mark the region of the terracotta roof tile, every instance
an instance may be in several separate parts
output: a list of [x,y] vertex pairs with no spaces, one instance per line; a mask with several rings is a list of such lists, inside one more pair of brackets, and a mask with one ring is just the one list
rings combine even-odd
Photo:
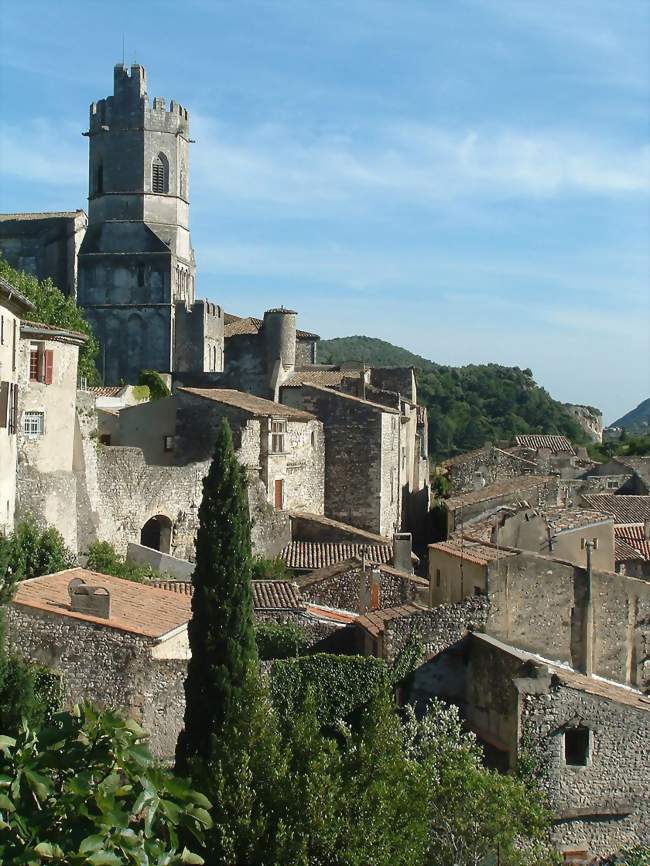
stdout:
[[[133,582],[79,568],[76,568],[19,582],[13,604],[36,609],[51,614],[92,622],[104,627],[158,639],[187,622],[191,616],[190,597],[183,594],[171,593],[157,587]],[[90,585],[103,586],[109,590],[111,598],[111,619],[106,619],[71,610],[68,586],[72,578],[80,578]]]
[[88,386],[85,390],[93,394],[97,397],[119,397],[124,389],[125,386]]
[[[273,580],[253,580],[251,584],[254,610],[262,611],[269,610],[303,610],[305,606],[298,589],[291,581]],[[191,581],[171,580],[150,581],[150,584],[170,592],[191,597],[193,593],[193,585]]]
[[247,393],[230,389],[179,387],[178,391],[209,400],[238,408],[255,417],[278,417],[298,421],[305,421],[316,420],[315,416],[308,412]]
[[280,555],[288,568],[312,571],[341,563],[353,558],[361,559],[364,550],[369,563],[390,563],[393,553],[392,544],[372,544],[341,542],[318,542],[294,541],[285,547]]
[[356,623],[362,628],[375,636],[384,632],[386,622],[396,618],[409,617],[415,613],[419,612],[422,608],[410,604],[406,604],[398,608],[389,608],[380,610],[376,610],[358,617]]
[[[225,313],[224,316],[224,338],[240,335],[254,335],[258,333],[263,324],[263,320],[255,317],[238,317],[232,314]],[[320,339],[319,335],[296,328],[296,337],[299,339],[316,340]],[[293,312],[291,311],[285,310],[285,312]],[[273,312],[272,309],[267,312]]]
[[313,604],[309,604],[306,608],[307,613],[316,618],[328,620],[339,623],[347,624],[355,622],[358,618],[358,615],[352,612],[339,610]]
[[340,385],[344,378],[348,378],[352,375],[356,376],[359,374],[352,374],[348,371],[315,369],[313,370],[304,370],[295,372],[282,382],[282,387],[293,388],[300,387],[305,384],[314,384],[323,387],[336,387]]
[[524,434],[515,436],[515,441],[518,446],[535,450],[542,449],[548,449],[553,453],[562,453],[567,452],[572,455],[575,455],[574,448],[566,437],[561,435]]
[[645,519],[650,519],[650,495],[637,496],[631,495],[601,494],[582,494],[581,499],[586,506],[595,510],[613,515],[616,524],[642,523]]
[[624,539],[616,537],[615,540],[615,561],[617,562],[633,560],[643,560],[646,558],[650,558],[643,555],[641,551],[637,550],[633,544]]

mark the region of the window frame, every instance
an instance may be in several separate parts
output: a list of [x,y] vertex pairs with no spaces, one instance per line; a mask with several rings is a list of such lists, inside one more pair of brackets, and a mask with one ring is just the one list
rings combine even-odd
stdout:
[[45,435],[45,412],[37,410],[26,410],[23,415],[22,424],[23,434],[30,439],[35,439]]
[[286,454],[286,445],[287,423],[286,419],[271,419],[270,424],[269,437],[269,452],[274,455]]
[[175,436],[172,434],[164,434],[163,437],[163,450],[166,452],[171,452],[175,450]]
[[[565,728],[563,732],[562,743],[562,757],[564,765],[575,770],[583,770],[590,766],[593,749],[593,733],[591,729],[585,725],[577,725],[579,726]],[[576,753],[576,744],[569,748],[569,754],[567,754],[567,735],[576,736],[578,733],[587,739],[581,745],[581,751],[584,751],[584,761],[577,763],[568,759],[570,755],[573,757]]]

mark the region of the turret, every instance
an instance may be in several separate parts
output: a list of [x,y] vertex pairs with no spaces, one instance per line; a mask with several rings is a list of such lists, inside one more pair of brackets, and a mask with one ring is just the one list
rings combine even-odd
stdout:
[[273,371],[276,361],[281,360],[285,371],[295,368],[296,350],[296,324],[297,312],[282,308],[267,310],[264,315],[264,323],[263,328],[267,359],[267,370]]

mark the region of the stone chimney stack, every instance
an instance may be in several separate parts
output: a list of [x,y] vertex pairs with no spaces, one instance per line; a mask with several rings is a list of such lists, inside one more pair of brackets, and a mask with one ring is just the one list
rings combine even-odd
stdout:
[[412,554],[412,534],[409,532],[399,532],[394,534],[393,543],[393,566],[398,570],[407,573],[413,573]]

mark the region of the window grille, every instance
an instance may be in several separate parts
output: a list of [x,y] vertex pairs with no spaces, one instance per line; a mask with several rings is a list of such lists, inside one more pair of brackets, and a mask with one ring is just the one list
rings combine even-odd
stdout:
[[273,420],[271,423],[271,453],[277,454],[285,452],[285,444],[286,422],[282,420]]
[[29,412],[25,412],[23,419],[23,426],[24,434],[30,437],[37,437],[43,435],[44,431],[44,412],[37,412],[31,411]]

